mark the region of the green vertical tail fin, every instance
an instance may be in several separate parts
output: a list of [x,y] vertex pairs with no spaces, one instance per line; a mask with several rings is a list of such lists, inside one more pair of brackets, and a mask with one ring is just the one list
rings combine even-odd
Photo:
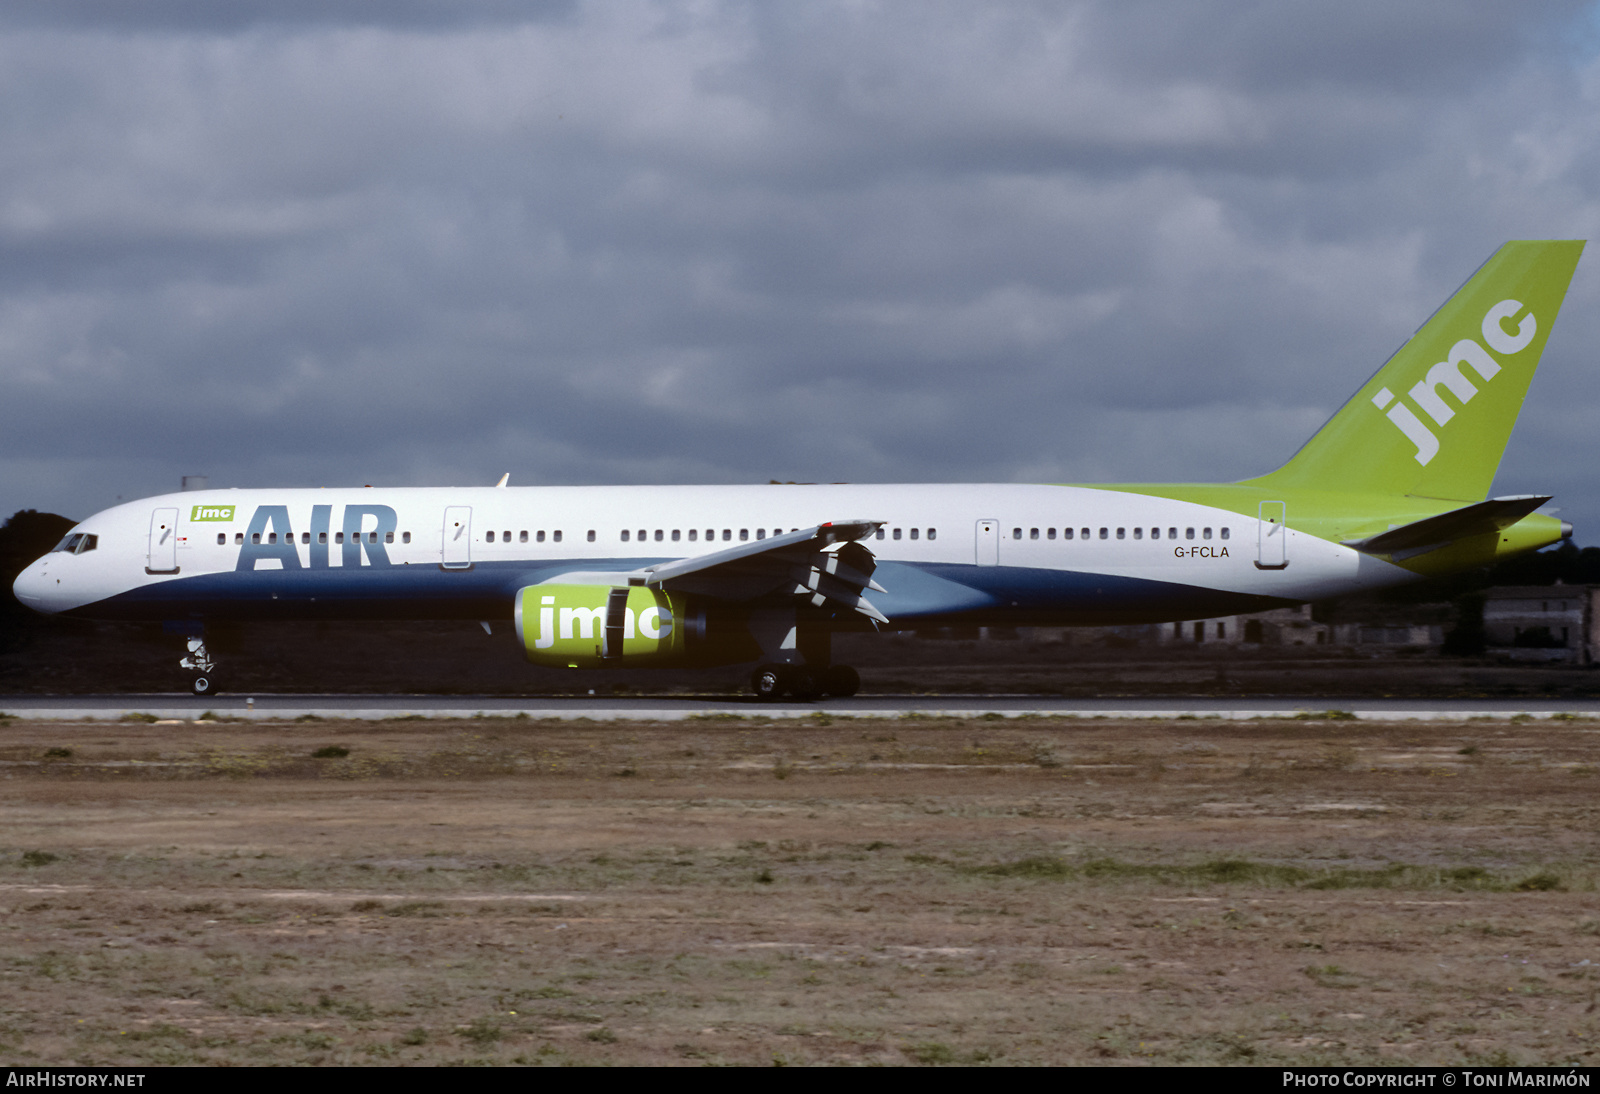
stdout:
[[1265,486],[1479,501],[1485,498],[1584,246],[1584,241],[1512,241],[1501,247],[1285,466],[1250,483]]

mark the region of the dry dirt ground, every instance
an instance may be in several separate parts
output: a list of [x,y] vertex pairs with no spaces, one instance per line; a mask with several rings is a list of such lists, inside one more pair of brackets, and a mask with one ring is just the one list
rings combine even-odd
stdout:
[[0,1061],[9,1064],[410,1063],[1595,1064],[1600,1037],[1599,722],[1524,722],[843,720],[719,720],[642,724],[510,720],[257,723],[7,723],[0,733]]

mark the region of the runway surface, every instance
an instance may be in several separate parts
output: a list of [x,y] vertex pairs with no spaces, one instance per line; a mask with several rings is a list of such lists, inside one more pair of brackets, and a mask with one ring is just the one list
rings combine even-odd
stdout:
[[18,696],[0,700],[0,714],[30,720],[115,721],[133,714],[192,721],[208,711],[218,717],[272,721],[307,717],[377,720],[411,717],[444,718],[503,718],[671,721],[695,718],[804,718],[822,714],[842,718],[894,718],[918,715],[970,718],[987,716],[1116,719],[1228,718],[1232,719],[1333,717],[1383,721],[1535,718],[1600,719],[1600,699],[1457,700],[1324,697],[1206,698],[1069,698],[1019,695],[879,695],[814,701],[764,703],[748,697],[615,696],[545,697],[398,695],[225,694],[197,698],[181,693],[108,695]]

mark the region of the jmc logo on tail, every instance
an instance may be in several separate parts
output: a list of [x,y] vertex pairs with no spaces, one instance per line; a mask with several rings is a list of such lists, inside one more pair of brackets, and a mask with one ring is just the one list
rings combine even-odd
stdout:
[[[1477,393],[1479,388],[1460,370],[1463,364],[1470,365],[1483,382],[1491,381],[1502,368],[1477,341],[1467,338],[1454,343],[1445,360],[1431,366],[1423,380],[1413,385],[1408,393],[1412,401],[1432,418],[1436,425],[1442,427],[1457,413],[1440,397],[1439,388],[1444,386],[1464,407]],[[1507,299],[1489,308],[1481,324],[1482,340],[1502,356],[1511,356],[1525,349],[1533,341],[1538,329],[1536,317],[1530,312],[1522,317],[1514,331],[1508,331],[1504,324],[1524,309],[1520,301]],[[1372,398],[1372,402],[1418,448],[1414,459],[1425,467],[1441,449],[1439,439],[1405,402],[1396,402],[1394,392],[1384,386]]]

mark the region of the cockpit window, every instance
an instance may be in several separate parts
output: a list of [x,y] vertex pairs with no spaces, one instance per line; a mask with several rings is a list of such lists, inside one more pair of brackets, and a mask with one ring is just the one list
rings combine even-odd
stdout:
[[80,533],[71,533],[55,546],[50,553],[62,552],[79,554],[96,549],[98,541],[97,535]]

